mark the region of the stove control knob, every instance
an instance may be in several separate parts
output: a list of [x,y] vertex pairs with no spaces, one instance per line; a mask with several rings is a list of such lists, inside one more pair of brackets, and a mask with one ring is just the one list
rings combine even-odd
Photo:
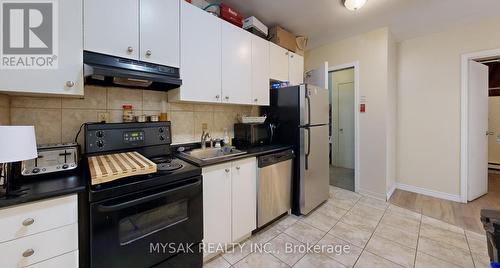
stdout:
[[164,131],[164,129],[163,128],[159,128],[159,133],[163,133]]
[[98,140],[96,143],[96,145],[100,148],[102,148],[104,146],[104,142],[102,140]]
[[68,164],[64,164],[62,167],[62,169],[66,169],[70,166]]
[[32,173],[36,174],[40,172],[40,169],[38,168],[34,168],[32,171]]
[[96,136],[100,138],[104,137],[104,132],[100,130],[96,132]]
[[163,141],[165,140],[165,136],[161,135],[160,134],[159,138],[162,142]]

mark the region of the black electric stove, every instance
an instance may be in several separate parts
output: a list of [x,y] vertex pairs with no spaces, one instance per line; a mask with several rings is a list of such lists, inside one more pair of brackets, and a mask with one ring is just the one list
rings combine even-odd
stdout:
[[[203,238],[203,213],[201,168],[174,157],[171,151],[171,129],[170,122],[156,122],[150,123],[90,124],[85,125],[85,147],[87,156],[133,151],[138,152],[150,160],[157,164],[157,173],[129,177],[95,185],[89,185],[88,207],[89,219],[89,267],[202,267],[202,256],[199,246]],[[189,247],[191,251],[163,251],[166,245],[172,245],[179,249]]]

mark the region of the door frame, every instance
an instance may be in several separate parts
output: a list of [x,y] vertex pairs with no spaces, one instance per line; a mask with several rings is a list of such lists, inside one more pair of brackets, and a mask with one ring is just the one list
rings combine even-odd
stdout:
[[486,58],[500,56],[500,48],[498,49],[487,50],[470,53],[462,54],[461,59],[461,97],[460,134],[460,141],[461,145],[460,154],[460,200],[463,204],[468,202],[468,198],[467,194],[468,190],[468,161],[469,155],[468,146],[469,142],[468,131],[469,121],[468,123],[469,113],[469,74],[468,63],[472,60],[478,60]]
[[354,168],[354,178],[355,192],[359,192],[360,178],[361,178],[360,174],[359,147],[359,113],[358,109],[359,105],[359,69],[360,71],[359,64],[359,61],[338,65],[328,67],[328,73],[342,70],[352,68],[354,68],[354,119],[355,120],[354,125],[354,142],[355,146],[354,151],[354,158],[355,163]]

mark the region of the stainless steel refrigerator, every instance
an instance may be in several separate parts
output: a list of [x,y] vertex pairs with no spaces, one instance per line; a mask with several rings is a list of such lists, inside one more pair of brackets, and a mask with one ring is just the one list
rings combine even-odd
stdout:
[[292,212],[297,215],[307,214],[329,198],[329,117],[329,94],[327,89],[305,84],[302,85],[276,89],[271,89],[271,106],[263,108],[262,113],[268,116],[268,122],[276,125],[274,143],[292,144],[297,156],[294,162],[294,173],[292,187]]

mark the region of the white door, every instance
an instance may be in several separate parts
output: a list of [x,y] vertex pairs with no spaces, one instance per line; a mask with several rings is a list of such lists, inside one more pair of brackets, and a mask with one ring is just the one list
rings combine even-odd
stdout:
[[306,77],[306,83],[309,84],[324,88],[328,88],[328,62],[325,62],[318,67],[312,70],[307,72]]
[[222,164],[208,167],[202,169],[203,181],[203,215],[204,243],[227,243],[231,242],[231,163]]
[[354,102],[354,83],[338,84],[338,103],[339,107],[338,114],[339,118],[338,123],[338,154],[336,163],[341,167],[352,169],[354,169],[354,111],[355,107]]
[[270,78],[270,71],[269,66],[270,62],[269,55],[269,42],[257,36],[252,35],[252,100],[252,104],[257,105],[270,105],[270,86],[269,82]]
[[223,97],[222,102],[226,103],[241,104],[252,104],[252,72],[252,38],[250,33],[229,23],[223,22],[221,27],[222,45],[222,95]]
[[139,0],[84,0],[84,49],[90,51],[126,58],[139,59]]
[[257,171],[256,158],[248,158],[241,160],[232,162],[232,171],[231,169],[232,177],[232,241],[236,242],[256,229],[256,211],[257,185],[256,181]]
[[488,66],[474,61],[469,61],[469,67],[468,102],[469,106],[468,123],[468,174],[467,178],[468,184],[468,192],[467,196],[469,201],[477,198],[487,193],[488,191],[488,102]]
[[0,70],[0,91],[21,93],[50,94],[69,96],[84,96],[83,67],[83,47],[82,24],[83,19],[82,8],[82,2],[78,0],[67,0],[58,2],[59,35],[58,42],[58,69],[34,69],[30,70],[4,69]]
[[301,56],[292,52],[289,52],[289,79],[290,85],[298,85],[303,83],[304,81],[303,76],[304,78],[304,58]]
[[289,65],[288,58],[289,52],[285,49],[269,41],[270,47],[270,78],[274,80],[281,81],[289,81]]
[[179,30],[179,9],[180,1],[176,0],[140,0],[140,60],[168,66],[179,67],[180,41]]
[[181,63],[180,74],[183,82],[180,93],[180,99],[184,101],[221,102],[221,20],[216,17],[185,1],[181,1]]

